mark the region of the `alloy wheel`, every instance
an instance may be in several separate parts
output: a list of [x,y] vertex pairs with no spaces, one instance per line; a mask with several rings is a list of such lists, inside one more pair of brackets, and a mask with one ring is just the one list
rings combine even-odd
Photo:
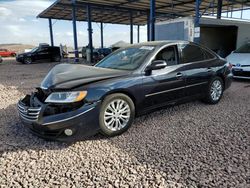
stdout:
[[131,111],[129,104],[124,100],[120,99],[116,99],[116,100],[111,101],[107,106],[104,113],[104,123],[107,128],[112,131],[116,131],[120,130],[126,126],[129,121],[130,117]]
[[26,63],[24,64],[31,64],[32,62],[31,58],[27,57],[29,58],[25,58],[24,62]]
[[215,101],[219,100],[221,96],[222,92],[222,82],[221,84],[220,80],[214,80],[211,86],[210,94],[212,99]]

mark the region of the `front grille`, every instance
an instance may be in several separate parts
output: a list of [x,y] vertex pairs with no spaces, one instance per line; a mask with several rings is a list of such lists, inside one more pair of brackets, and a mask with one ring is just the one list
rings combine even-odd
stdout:
[[250,72],[242,71],[233,71],[233,75],[236,76],[246,77],[250,77]]
[[35,134],[47,137],[55,137],[59,136],[62,132],[64,130],[51,130],[45,131],[47,130],[41,130],[36,127],[31,127],[30,130]]
[[27,107],[24,105],[21,104],[23,103],[19,103],[18,106],[18,110],[21,117],[26,120],[29,121],[33,122],[38,120],[39,114],[41,110],[41,107]]

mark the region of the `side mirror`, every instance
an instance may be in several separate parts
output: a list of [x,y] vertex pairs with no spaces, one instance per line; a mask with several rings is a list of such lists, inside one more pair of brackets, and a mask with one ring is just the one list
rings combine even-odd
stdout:
[[164,60],[156,60],[152,61],[151,65],[147,66],[145,71],[148,72],[149,71],[162,69],[166,67],[167,66],[167,62]]

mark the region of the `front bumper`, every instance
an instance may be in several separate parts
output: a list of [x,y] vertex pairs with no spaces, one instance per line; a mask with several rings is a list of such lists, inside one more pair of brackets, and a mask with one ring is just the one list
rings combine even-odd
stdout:
[[23,62],[24,58],[23,56],[21,57],[17,56],[16,59],[17,62]]
[[[96,134],[99,130],[99,114],[100,102],[96,102],[91,104],[85,104],[81,107],[75,110],[63,113],[56,114],[52,115],[44,115],[45,110],[49,105],[41,102],[34,96],[27,96],[22,100],[18,101],[18,110],[20,118],[25,125],[31,130],[31,132],[38,136],[49,140],[68,141],[73,141],[80,140],[92,135]],[[71,130],[73,134],[69,136],[66,135],[65,132],[66,129]],[[34,100],[36,105],[37,106],[31,106],[29,103],[30,100]]]
[[240,67],[234,68],[232,69],[233,77],[235,78],[250,79],[250,66],[248,67]]

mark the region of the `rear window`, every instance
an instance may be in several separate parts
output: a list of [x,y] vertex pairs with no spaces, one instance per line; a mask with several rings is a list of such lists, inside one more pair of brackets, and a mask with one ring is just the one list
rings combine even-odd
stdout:
[[250,43],[248,43],[242,46],[236,50],[235,49],[235,53],[250,53]]
[[186,63],[195,62],[206,60],[213,59],[214,57],[215,56],[208,51],[198,46],[190,44],[183,44],[179,47],[181,48],[182,56],[182,63]]

